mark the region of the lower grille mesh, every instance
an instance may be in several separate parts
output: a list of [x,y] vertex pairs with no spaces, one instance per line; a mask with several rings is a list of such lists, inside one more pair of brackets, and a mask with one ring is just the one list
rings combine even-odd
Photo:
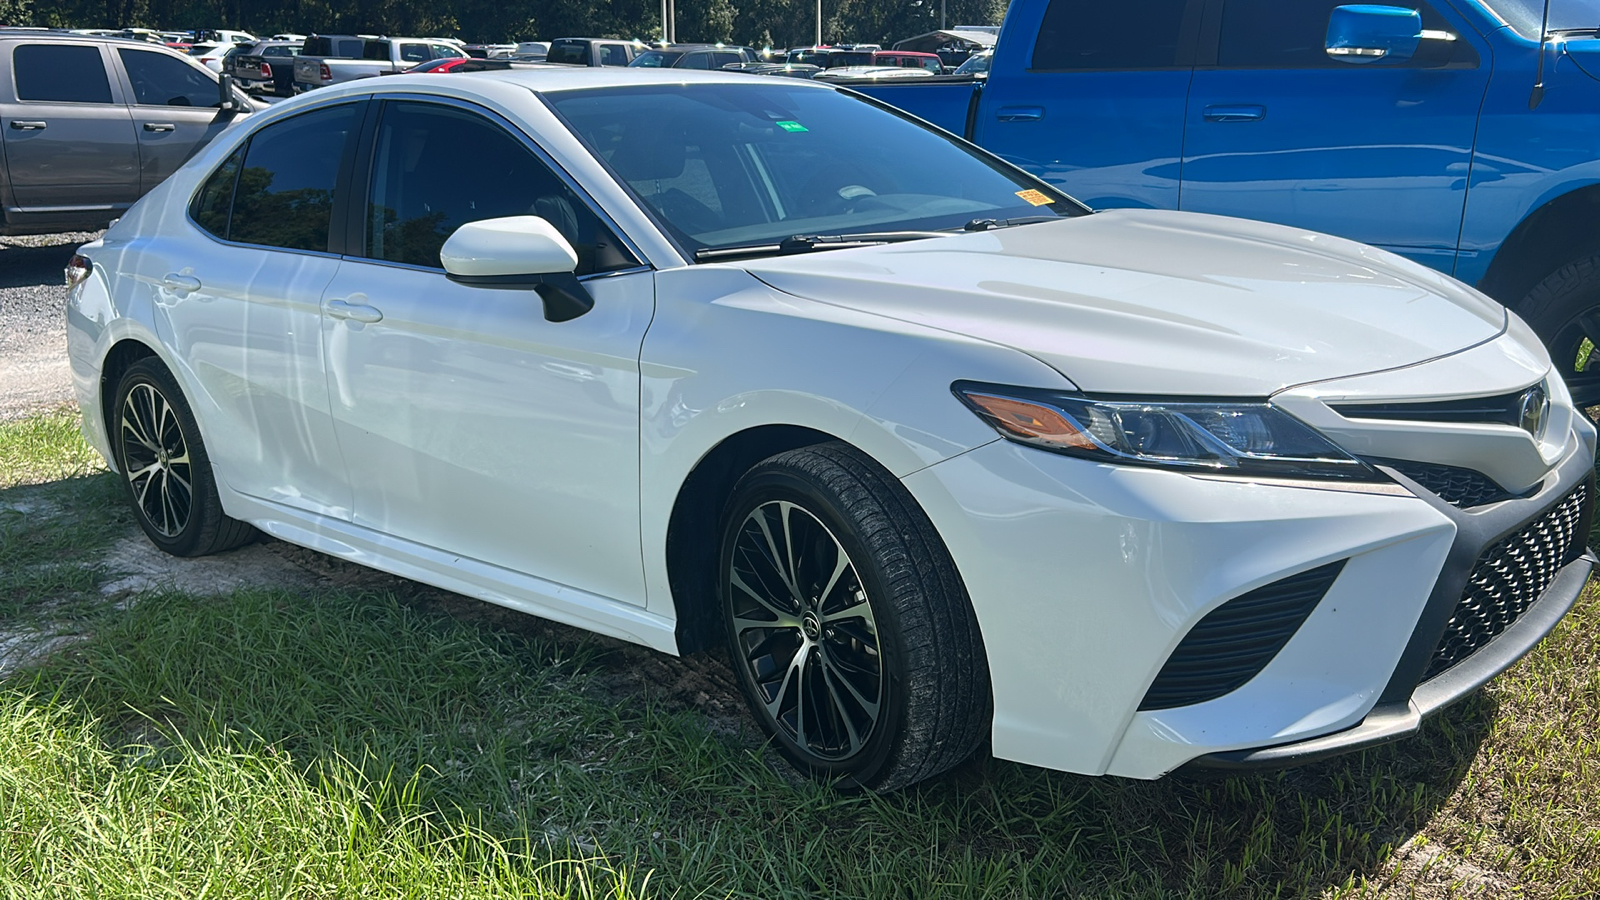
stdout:
[[1291,638],[1325,594],[1346,562],[1341,560],[1260,587],[1219,606],[1200,620],[1180,642],[1140,703],[1139,710],[1158,710],[1194,704],[1220,697],[1240,687],[1261,671]]
[[1547,589],[1560,569],[1583,553],[1587,535],[1580,533],[1589,497],[1589,486],[1581,485],[1537,519],[1486,549],[1479,557],[1469,577],[1468,584],[1431,659],[1423,680],[1431,679],[1467,658],[1513,624]]

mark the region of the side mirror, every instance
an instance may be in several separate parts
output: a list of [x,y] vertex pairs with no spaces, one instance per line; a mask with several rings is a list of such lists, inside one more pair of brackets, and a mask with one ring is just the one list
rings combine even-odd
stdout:
[[221,74],[218,78],[218,85],[219,99],[218,108],[225,112],[240,112],[249,110],[248,101],[241,101],[235,88],[233,77],[228,74]]
[[592,309],[595,302],[574,275],[579,260],[570,243],[545,219],[535,216],[515,216],[469,222],[456,230],[446,241],[440,251],[440,258],[449,280],[469,286],[535,290],[543,302],[545,319],[554,322],[563,322],[580,316]]
[[1409,59],[1415,54],[1423,36],[1420,13],[1413,9],[1376,5],[1345,5],[1332,9],[1326,34],[1325,51],[1332,58],[1346,63],[1365,64],[1381,60],[1396,62]]

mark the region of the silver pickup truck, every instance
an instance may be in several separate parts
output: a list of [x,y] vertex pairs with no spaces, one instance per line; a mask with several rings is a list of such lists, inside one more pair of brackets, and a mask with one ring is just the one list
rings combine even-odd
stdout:
[[299,56],[294,63],[295,90],[300,91],[375,76],[405,71],[421,63],[444,58],[463,58],[468,55],[457,45],[437,39],[395,38],[379,38],[365,41],[360,59]]
[[19,235],[102,228],[163,180],[236,117],[259,108],[227,80],[169,48],[124,39],[40,32],[0,33],[0,143],[4,150],[0,174],[1,235]]

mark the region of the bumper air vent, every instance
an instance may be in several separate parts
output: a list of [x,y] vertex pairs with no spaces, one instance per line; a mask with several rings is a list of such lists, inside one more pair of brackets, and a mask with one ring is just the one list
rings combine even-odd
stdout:
[[1147,692],[1139,707],[1141,711],[1179,707],[1216,699],[1240,687],[1266,667],[1308,617],[1339,574],[1346,561],[1340,560],[1260,587],[1219,606],[1199,621],[1180,642]]
[[1467,509],[1508,499],[1513,496],[1488,477],[1474,470],[1437,464],[1398,460],[1372,460],[1377,464],[1389,466],[1456,508]]
[[1590,486],[1583,484],[1525,527],[1493,544],[1480,555],[1469,576],[1468,585],[1445,628],[1444,634],[1431,659],[1422,681],[1434,678],[1471,655],[1513,624],[1547,589],[1560,569],[1584,552],[1587,535],[1581,532],[1590,500]]

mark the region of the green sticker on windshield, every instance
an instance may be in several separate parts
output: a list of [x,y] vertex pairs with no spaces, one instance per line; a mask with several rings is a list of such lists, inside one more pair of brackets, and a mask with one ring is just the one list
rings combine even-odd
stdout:
[[786,121],[776,121],[776,125],[787,132],[795,133],[798,132],[807,132],[808,129],[796,121],[784,120]]

